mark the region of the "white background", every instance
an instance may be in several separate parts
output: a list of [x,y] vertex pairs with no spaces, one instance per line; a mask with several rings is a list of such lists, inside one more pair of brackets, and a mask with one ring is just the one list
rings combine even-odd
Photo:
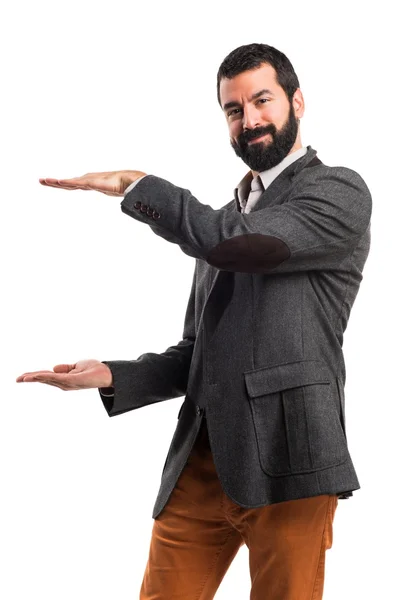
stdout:
[[[226,2],[200,3],[69,2],[64,4],[40,1],[21,2],[1,11],[1,112],[2,192],[1,397],[0,596],[6,600],[138,599],[153,523],[151,514],[182,397],[109,418],[96,389],[69,393],[41,383],[15,383],[20,374],[86,358],[102,360],[134,359],[146,351],[161,352],[180,340],[195,260],[119,210],[121,199],[94,192],[60,190],[39,185],[39,177],[67,178],[97,171],[135,169],[154,174],[190,190],[202,202],[218,208],[233,199],[233,188],[248,170],[229,146],[228,130],[216,96],[216,73],[224,57],[237,46],[254,42],[268,43],[288,55],[298,75],[307,107],[301,123],[302,144],[312,146],[326,165],[344,165],[361,173],[373,195],[372,243],[363,281],[350,318],[343,347],[347,366],[346,413],[349,447],[361,486],[350,500],[340,500],[335,519],[333,548],[327,552],[324,600],[394,598],[398,589],[398,424],[399,394],[397,385],[399,348],[398,291],[399,190],[398,185],[398,34],[391,2],[273,3]],[[248,550],[242,546],[216,594],[217,600],[241,600],[249,597]]]

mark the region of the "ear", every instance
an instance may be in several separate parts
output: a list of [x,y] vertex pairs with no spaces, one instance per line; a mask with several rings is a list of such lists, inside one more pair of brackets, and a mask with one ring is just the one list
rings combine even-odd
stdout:
[[305,104],[302,92],[301,91],[298,87],[294,94],[292,99],[292,103],[295,115],[297,120],[299,120],[303,116],[305,108]]

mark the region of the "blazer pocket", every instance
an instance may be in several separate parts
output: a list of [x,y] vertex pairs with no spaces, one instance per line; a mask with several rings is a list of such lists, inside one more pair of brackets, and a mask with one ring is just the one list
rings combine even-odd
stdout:
[[255,430],[261,467],[266,474],[273,476],[280,476],[312,472],[336,466],[346,461],[349,456],[346,440],[340,421],[340,401],[337,387],[332,381],[329,369],[322,360],[305,360],[261,368],[243,373]]

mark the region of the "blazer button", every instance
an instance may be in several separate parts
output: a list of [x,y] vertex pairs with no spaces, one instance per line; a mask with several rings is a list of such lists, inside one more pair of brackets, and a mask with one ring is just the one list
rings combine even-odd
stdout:
[[160,213],[156,211],[154,211],[152,216],[153,220],[154,218],[155,220],[160,218]]
[[141,201],[136,201],[135,205],[134,203],[134,208],[137,209],[139,209],[141,206]]
[[199,414],[199,417],[202,413],[202,409],[201,407],[197,405],[196,408],[196,412],[198,416]]
[[148,209],[147,205],[143,204],[140,208],[140,210],[142,213],[146,213],[147,211],[147,207]]

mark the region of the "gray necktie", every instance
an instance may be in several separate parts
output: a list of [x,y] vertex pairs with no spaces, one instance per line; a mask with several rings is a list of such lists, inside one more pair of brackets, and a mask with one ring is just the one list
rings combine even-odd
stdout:
[[251,189],[247,200],[244,209],[241,211],[247,213],[253,208],[260,196],[264,190],[263,185],[259,176],[252,179],[251,185]]

